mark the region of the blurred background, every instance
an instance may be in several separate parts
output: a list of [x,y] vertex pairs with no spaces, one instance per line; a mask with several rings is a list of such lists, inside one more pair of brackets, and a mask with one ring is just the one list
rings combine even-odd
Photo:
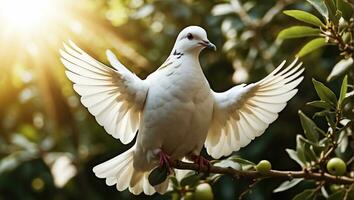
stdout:
[[[157,69],[168,56],[179,31],[188,25],[200,25],[208,31],[208,37],[218,48],[217,52],[203,51],[200,58],[206,76],[215,91],[223,91],[236,84],[257,81],[271,71],[284,59],[293,60],[295,54],[306,41],[299,39],[280,41],[275,38],[281,29],[299,23],[281,13],[285,9],[300,9],[317,14],[306,1],[290,0],[232,0],[228,1],[162,0],[0,0],[0,199],[171,199],[169,195],[148,197],[131,195],[128,191],[119,192],[113,187],[106,186],[105,181],[94,176],[92,167],[130,148],[107,134],[104,130],[81,104],[69,81],[64,74],[64,66],[60,63],[58,50],[62,47],[62,43],[71,39],[87,52],[103,62],[107,63],[104,53],[107,48],[113,50],[124,64],[142,78]],[[312,112],[304,103],[317,98],[311,83],[312,77],[324,82],[332,67],[338,61],[336,48],[329,47],[313,53],[303,59],[306,67],[305,79],[299,88],[299,93],[289,103],[276,122],[272,124],[265,134],[235,154],[252,161],[257,162],[262,159],[268,159],[275,169],[292,170],[300,169],[295,162],[288,158],[284,148],[295,148],[295,135],[302,132],[297,113],[298,109]],[[255,187],[247,198],[252,199],[289,199],[307,186],[300,185],[289,191],[273,194],[272,190],[278,186],[281,180],[263,180]],[[216,199],[236,199],[249,183],[224,177],[212,186]],[[339,86],[338,82],[333,82],[334,90]]]

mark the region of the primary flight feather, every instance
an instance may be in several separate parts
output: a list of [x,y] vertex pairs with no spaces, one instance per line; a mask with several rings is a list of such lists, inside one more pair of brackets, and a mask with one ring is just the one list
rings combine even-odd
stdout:
[[189,26],[181,31],[168,58],[158,69],[144,80],[139,78],[118,61],[114,54],[108,50],[107,55],[109,61],[113,68],[107,66],[93,58],[71,42],[60,51],[62,61],[66,68],[66,75],[73,83],[74,90],[81,96],[81,102],[105,129],[111,135],[125,144],[130,143],[138,132],[136,143],[127,151],[93,168],[95,175],[106,180],[107,185],[115,185],[120,192],[128,188],[132,193],[137,194],[143,193],[150,195],[156,192],[162,193],[166,192],[168,185],[168,179],[154,187],[148,183],[148,174],[165,159],[179,160],[184,158],[188,158],[200,163],[200,152],[203,146],[212,157],[217,158],[228,155],[246,145],[256,137],[261,135],[269,125],[278,117],[278,113],[286,106],[287,101],[293,97],[297,91],[296,86],[304,79],[301,75],[304,69],[298,64],[296,59],[287,67],[283,61],[271,74],[256,83],[237,85],[225,92],[219,93],[212,91],[202,71],[199,61],[199,53],[205,48],[215,49],[214,45],[209,42],[205,30],[197,26]]

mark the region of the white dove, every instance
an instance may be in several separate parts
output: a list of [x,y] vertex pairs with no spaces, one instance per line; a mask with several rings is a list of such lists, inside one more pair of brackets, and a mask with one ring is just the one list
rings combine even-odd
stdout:
[[304,70],[296,59],[287,68],[284,61],[271,73],[263,79],[255,83],[237,85],[225,92],[218,93],[211,90],[207,80],[202,71],[198,58],[201,51],[205,48],[216,48],[209,41],[205,30],[197,26],[190,26],[183,29],[179,34],[169,57],[158,69],[143,81],[120,63],[112,52],[107,49],[107,57],[114,69],[101,63],[90,56],[70,41],[70,47],[64,44],[64,50],[60,50],[61,60],[67,69],[66,75],[74,83],[73,88],[81,97],[81,102],[104,128],[110,134],[125,144],[130,143],[139,129],[136,142],[129,150],[93,168],[94,173],[101,178],[106,178],[106,185],[115,185],[119,192],[128,188],[132,193],[137,194],[143,193],[150,195],[156,192],[164,193],[168,185],[168,179],[153,188],[148,181],[148,176],[152,169],[169,159],[178,160],[187,157],[200,164],[205,163],[200,155],[203,145],[211,156],[216,159],[226,156],[250,143],[254,138],[261,135],[265,130],[277,117],[279,112],[286,106],[286,102],[296,94],[297,89],[293,89],[303,80],[300,76]]

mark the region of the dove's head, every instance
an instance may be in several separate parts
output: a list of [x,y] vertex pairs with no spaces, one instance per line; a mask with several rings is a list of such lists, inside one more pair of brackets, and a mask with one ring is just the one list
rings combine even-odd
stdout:
[[207,48],[215,50],[216,50],[216,48],[214,44],[213,44],[208,40],[206,31],[202,28],[198,26],[189,26],[185,28],[184,28],[179,34],[176,40],[175,46],[173,51],[176,51],[180,53],[195,53],[199,54],[202,49]]

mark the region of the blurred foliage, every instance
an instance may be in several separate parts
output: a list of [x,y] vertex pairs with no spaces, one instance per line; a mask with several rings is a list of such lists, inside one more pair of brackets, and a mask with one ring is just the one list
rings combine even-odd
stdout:
[[[145,77],[157,68],[166,58],[179,31],[189,25],[200,25],[208,31],[208,38],[219,48],[217,52],[203,52],[200,59],[205,73],[213,89],[217,91],[228,89],[235,83],[255,81],[266,75],[284,59],[291,60],[302,47],[301,40],[282,40],[291,37],[283,32],[285,28],[305,25],[289,18],[291,16],[310,25],[302,36],[317,36],[325,39],[326,45],[330,43],[338,44],[325,33],[333,28],[341,27],[339,33],[345,42],[352,41],[346,32],[352,31],[353,19],[349,12],[348,6],[352,9],[352,5],[345,0],[337,1],[333,10],[332,0],[311,0],[307,1],[285,0],[271,0],[267,1],[255,0],[206,1],[188,0],[77,0],[52,0],[49,4],[52,8],[51,12],[42,18],[43,22],[38,28],[17,29],[7,26],[6,19],[0,12],[0,45],[0,151],[0,199],[106,199],[110,198],[123,199],[171,199],[171,195],[147,197],[143,195],[135,196],[126,191],[120,193],[113,187],[106,186],[103,180],[96,178],[92,172],[92,167],[122,152],[128,148],[109,136],[80,103],[64,73],[64,68],[59,61],[58,50],[64,41],[71,39],[97,58],[105,62],[104,49],[111,48],[128,67],[141,77]],[[307,114],[319,111],[304,104],[317,98],[311,83],[312,76],[318,81],[332,80],[331,87],[335,94],[340,93],[341,80],[332,78],[348,73],[348,88],[353,86],[353,61],[347,61],[354,55],[348,56],[339,45],[330,45],[315,51],[303,58],[306,67],[305,78],[297,94],[289,103],[276,122],[272,124],[265,134],[234,155],[238,158],[242,157],[255,162],[264,159],[270,160],[274,169],[301,169],[298,165],[290,160],[284,149],[302,144],[311,149],[314,143],[307,144],[297,134],[302,133],[301,122],[311,119],[300,113],[301,123],[296,112],[300,108]],[[289,199],[315,183],[302,183],[285,192],[271,193],[282,181],[276,180],[264,180],[255,186],[246,198],[253,199]],[[219,177],[212,186],[215,199],[236,199],[250,183],[234,181],[229,177]],[[332,106],[316,115],[327,117],[343,107],[337,107]],[[353,104],[349,103],[344,107],[347,118],[353,119]],[[323,130],[329,130],[326,121],[321,121],[316,118],[314,123]],[[293,11],[281,13],[285,10],[300,10],[313,15],[305,17]],[[353,149],[352,135],[348,140],[346,148],[339,149]],[[15,10],[16,17],[23,21],[31,16],[22,16]],[[303,166],[312,166],[311,159],[302,161]],[[288,33],[296,34],[302,30],[292,28]],[[342,18],[337,15],[336,8],[341,12]],[[339,185],[335,191],[344,191]],[[24,6],[19,0],[18,9]],[[305,195],[313,191],[304,190]],[[348,161],[346,150],[344,160]],[[342,157],[342,151],[336,152]],[[305,134],[308,139],[312,136]]]

